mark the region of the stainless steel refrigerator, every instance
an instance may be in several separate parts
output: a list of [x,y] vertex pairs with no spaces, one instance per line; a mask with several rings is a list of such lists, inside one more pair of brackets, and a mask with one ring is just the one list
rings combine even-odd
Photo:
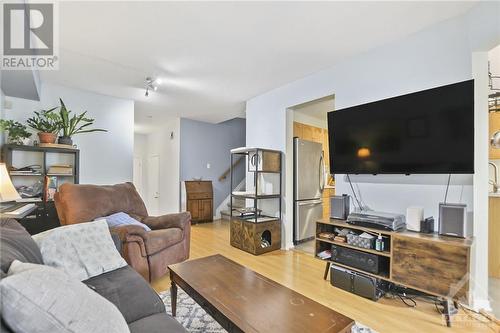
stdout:
[[324,189],[326,180],[324,158],[322,144],[297,138],[294,138],[294,236],[294,243],[296,244],[314,238],[316,221],[322,217],[323,213],[322,193]]

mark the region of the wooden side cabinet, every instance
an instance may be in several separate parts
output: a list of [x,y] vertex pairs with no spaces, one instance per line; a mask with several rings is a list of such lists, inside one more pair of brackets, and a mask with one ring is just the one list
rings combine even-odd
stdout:
[[192,221],[193,223],[206,222],[213,222],[213,192],[212,181],[185,181],[186,193],[187,207],[187,211],[191,212]]
[[43,202],[36,202],[36,209],[30,214],[23,218],[18,220],[19,223],[24,226],[27,231],[32,235],[48,230],[55,228],[60,226],[60,224],[54,202],[53,201]]
[[489,253],[488,257],[489,259],[489,277],[500,278],[500,196],[490,196],[489,199]]
[[[500,112],[490,112],[489,115],[489,135],[490,139],[491,137],[495,132],[500,130]],[[490,144],[489,147],[489,158],[492,159],[500,159],[500,149],[494,149]]]

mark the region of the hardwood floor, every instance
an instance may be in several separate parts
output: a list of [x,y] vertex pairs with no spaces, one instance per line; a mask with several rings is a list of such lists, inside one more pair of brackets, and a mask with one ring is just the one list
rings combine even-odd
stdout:
[[[444,324],[442,316],[435,310],[435,305],[422,301],[417,301],[417,308],[409,308],[398,299],[384,299],[374,302],[354,295],[331,286],[328,281],[323,280],[324,264],[307,253],[296,251],[276,251],[259,256],[255,256],[229,246],[229,222],[220,220],[206,224],[199,224],[192,226],[191,245],[191,259],[197,258],[219,253],[246,266],[255,271],[351,318],[380,332],[434,332],[500,332],[500,328],[491,323],[483,323],[483,318],[474,314],[470,315],[461,310],[454,318],[453,327],[448,329]],[[153,283],[153,287],[159,292],[170,288],[170,280],[166,277]]]

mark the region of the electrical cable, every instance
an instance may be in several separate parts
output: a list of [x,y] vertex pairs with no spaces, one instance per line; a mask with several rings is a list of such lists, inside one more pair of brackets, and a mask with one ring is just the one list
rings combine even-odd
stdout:
[[438,306],[438,301],[436,300],[435,299],[434,303],[436,310],[438,313],[443,314],[443,311],[440,310]]
[[358,195],[362,206],[366,209],[369,210],[369,208],[363,198],[360,187],[358,183],[354,183]]
[[[467,307],[461,303],[458,303],[458,307],[461,309],[470,317],[480,321],[480,322],[485,323],[489,322],[494,323],[494,321],[483,314],[483,313],[475,311]],[[482,317],[483,318],[487,320],[480,320],[478,317]],[[477,317],[475,317],[471,315],[471,313],[477,316]]]
[[[416,301],[412,298],[406,295],[402,294],[397,294],[397,295],[403,303],[409,307],[416,307],[417,305]],[[409,301],[410,301],[410,303],[406,302]]]
[[450,184],[451,176],[451,175],[450,173],[448,179],[447,183],[445,195],[444,201],[445,205],[447,201],[448,192]]
[[346,174],[347,178],[351,188],[353,194],[356,202],[357,203],[360,210],[361,212],[363,209],[358,198],[351,181],[349,174]]

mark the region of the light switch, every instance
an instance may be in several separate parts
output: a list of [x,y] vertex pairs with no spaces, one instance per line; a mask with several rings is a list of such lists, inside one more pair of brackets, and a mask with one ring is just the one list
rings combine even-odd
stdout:
[[208,168],[206,169],[210,169],[211,167],[210,163],[207,163],[206,167]]

